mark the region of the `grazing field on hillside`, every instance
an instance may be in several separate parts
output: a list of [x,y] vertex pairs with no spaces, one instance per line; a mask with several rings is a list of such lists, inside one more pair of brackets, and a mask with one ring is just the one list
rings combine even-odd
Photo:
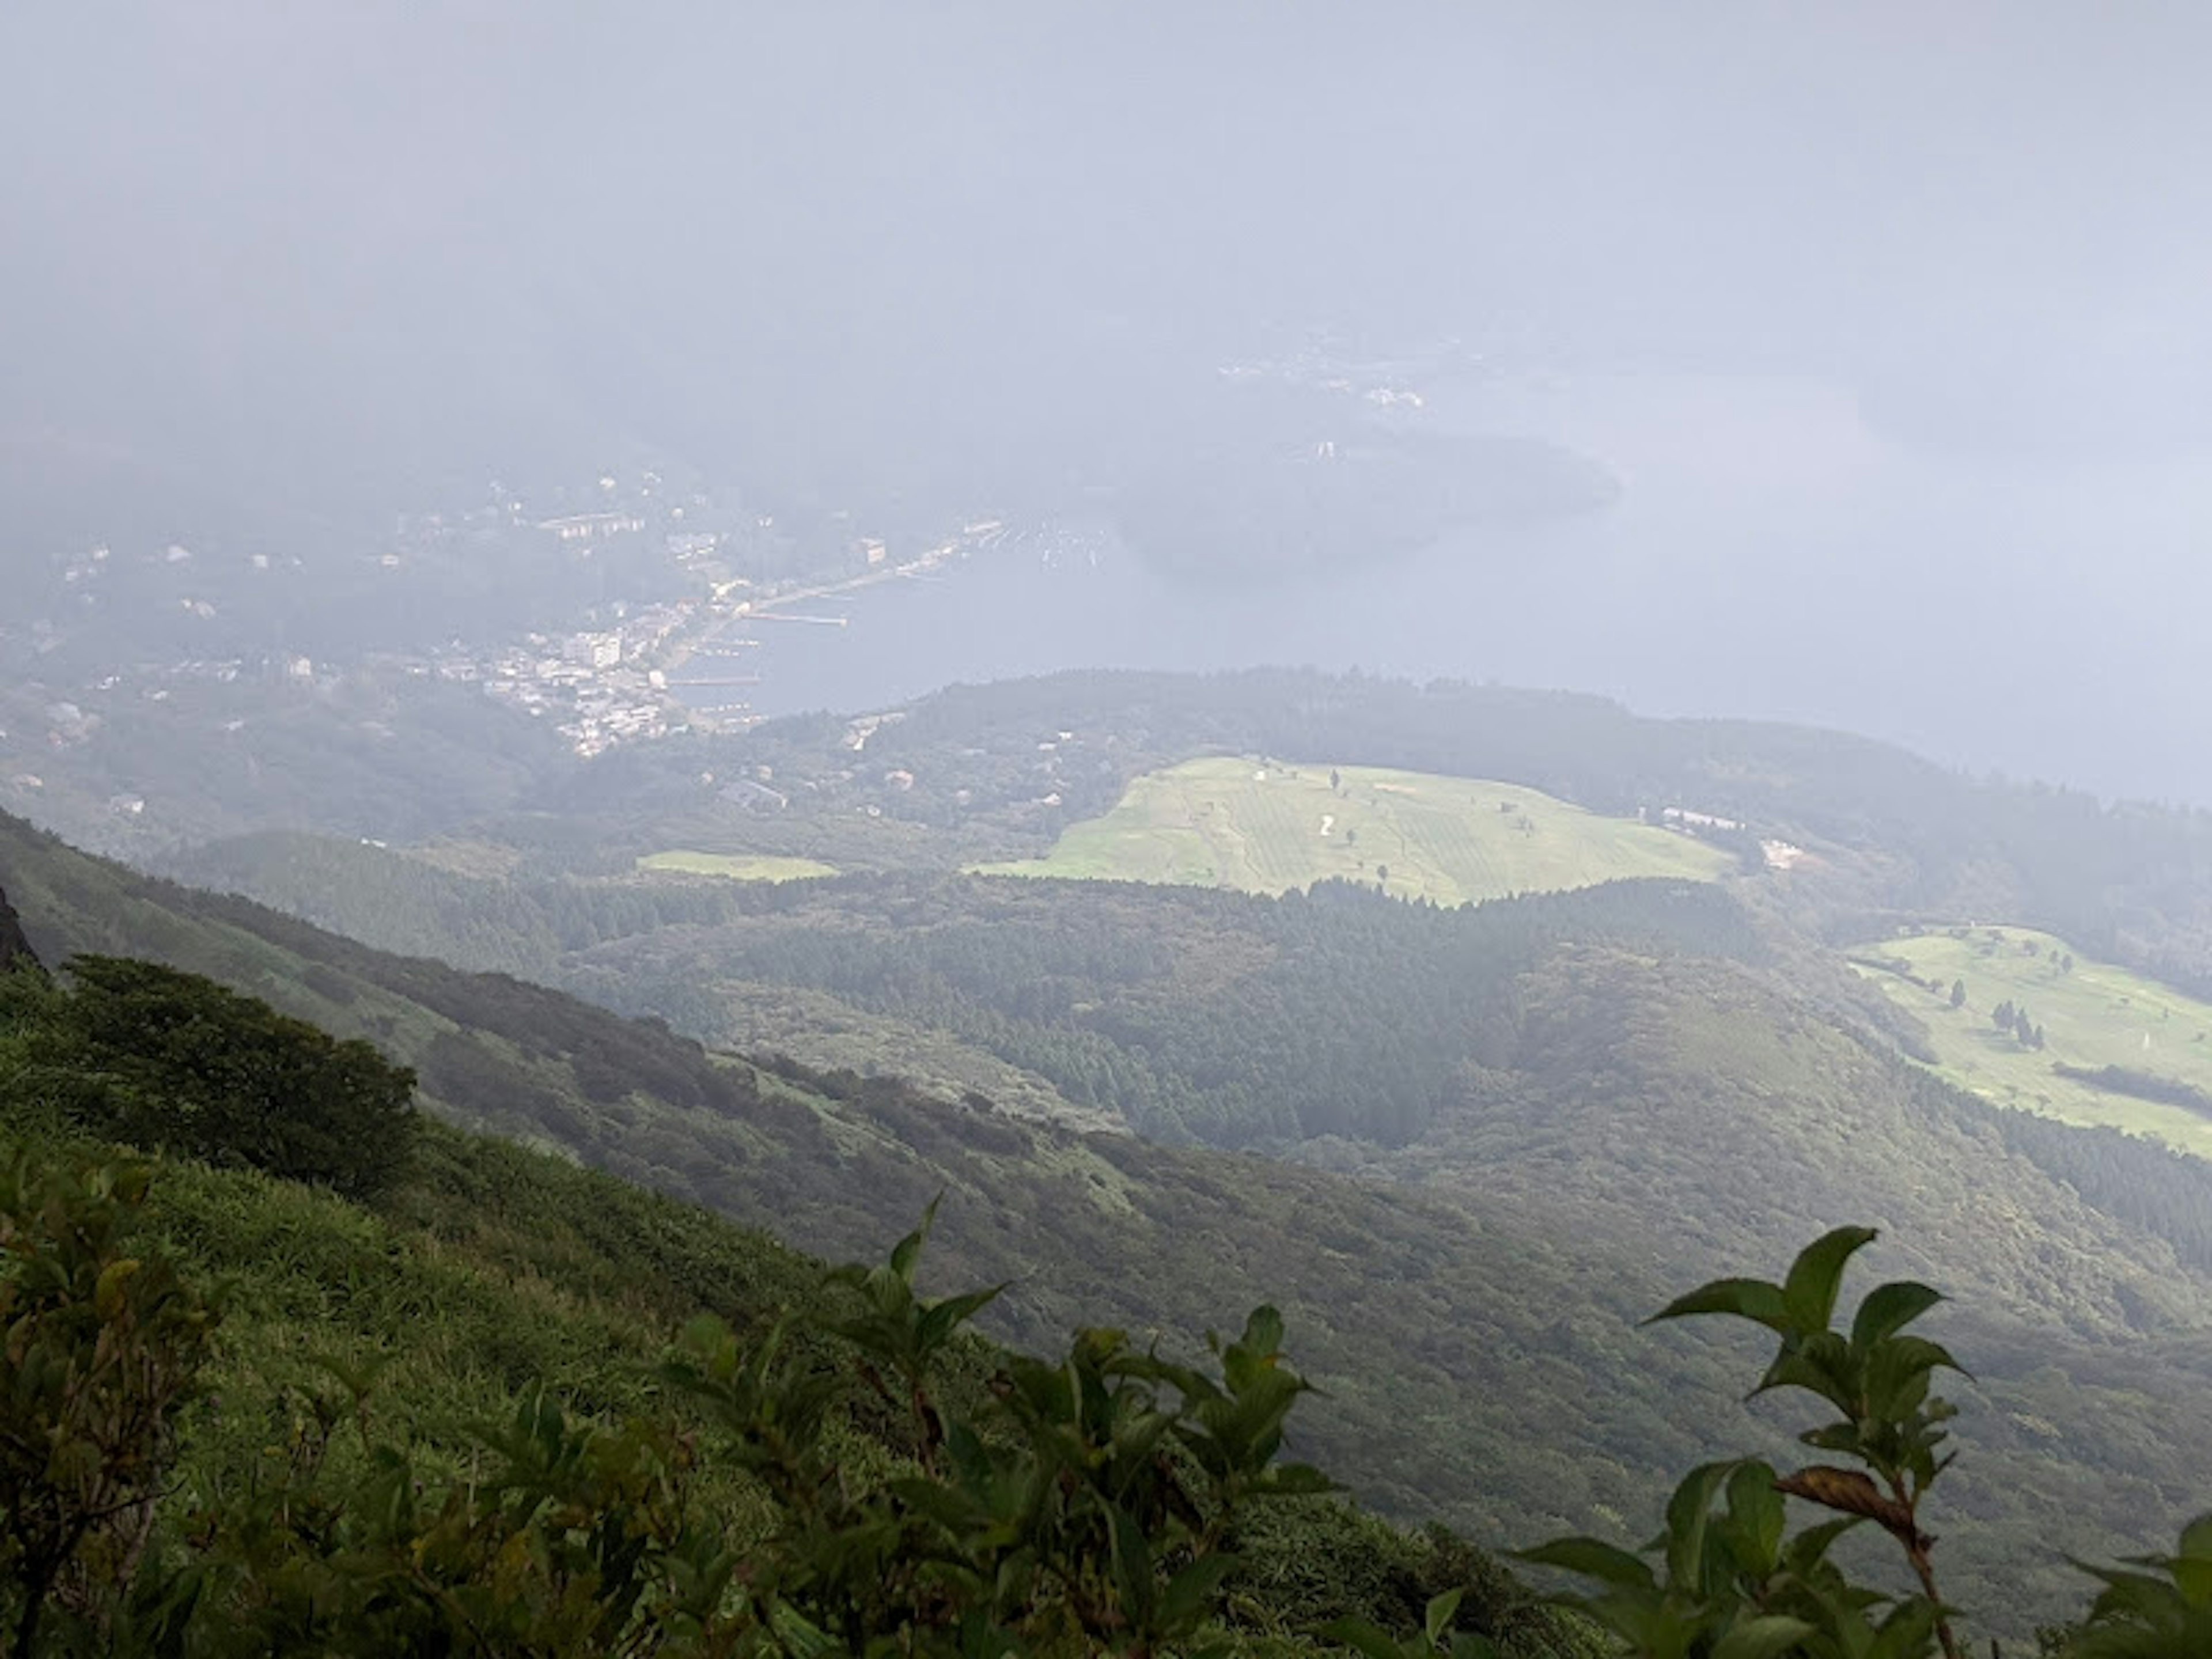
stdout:
[[1392,896],[1454,904],[1521,892],[1565,890],[1638,876],[1712,879],[1732,865],[1728,854],[1676,832],[1595,814],[1527,787],[1492,781],[1364,767],[1280,766],[1241,758],[1208,758],[1139,778],[1108,815],[1070,828],[1044,859],[983,866],[981,872],[1215,886],[1272,895],[1335,877],[1383,886]]
[[[2022,927],[1959,927],[1890,939],[1858,953],[1855,963],[1895,1000],[1926,1021],[1942,1072],[1949,1080],[1999,1103],[2027,1108],[2083,1125],[2107,1125],[2212,1158],[2212,1006],[2119,967],[2074,956],[2061,939]],[[2005,1004],[2026,1016],[2031,1039],[1999,1029],[1994,1015]],[[1954,986],[1964,987],[1964,1001],[1953,1007]],[[2058,1067],[2099,1077],[2065,1076]]]
[[786,881],[838,874],[834,866],[805,858],[769,855],[721,854],[676,848],[639,857],[636,866],[642,871],[720,877],[731,879],[755,881]]

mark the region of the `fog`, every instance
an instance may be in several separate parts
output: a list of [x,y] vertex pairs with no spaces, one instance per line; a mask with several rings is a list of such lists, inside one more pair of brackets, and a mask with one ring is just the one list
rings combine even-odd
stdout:
[[1060,582],[975,570],[913,601],[931,621],[825,642],[763,698],[858,706],[945,681],[1055,665],[1303,661],[1606,690],[1643,709],[1814,720],[1899,738],[1961,765],[2212,804],[2196,623],[2212,598],[2212,121],[2200,94],[2212,23],[2191,5],[763,5],[304,7],[17,7],[0,29],[16,81],[0,117],[0,435],[10,459],[0,560],[45,560],[122,507],[213,498],[305,545],[483,491],[651,465],[770,500],[915,514],[972,503],[1047,520],[1080,516],[1218,441],[1224,368],[1419,390],[1418,431],[1538,439],[1606,470],[1618,490],[1587,512],[1481,515],[1390,558],[1276,571],[1249,559],[1186,582],[1120,545]]

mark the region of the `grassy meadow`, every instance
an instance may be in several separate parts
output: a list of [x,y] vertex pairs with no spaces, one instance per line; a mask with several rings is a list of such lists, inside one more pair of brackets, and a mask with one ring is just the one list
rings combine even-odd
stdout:
[[745,854],[724,854],[674,848],[642,856],[636,860],[640,871],[718,877],[734,880],[780,882],[836,875],[839,872],[832,866],[802,857]]
[[[2072,954],[2064,942],[2047,933],[2014,927],[1961,927],[1893,939],[1860,953],[1856,965],[1899,1003],[1926,1021],[1942,1073],[1951,1081],[1998,1103],[2034,1109],[2079,1125],[2104,1125],[2159,1139],[2183,1150],[2212,1157],[2212,1118],[2179,1104],[2142,1099],[2057,1074],[2057,1064],[2089,1069],[2116,1066],[2212,1092],[2212,1006],[2117,966]],[[1996,1028],[1991,1011],[2008,1000],[2044,1030],[2047,1045],[2039,1052]],[[1967,996],[1960,1008],[1949,1006],[1953,984],[1963,983]]]
[[1206,758],[1139,778],[1105,817],[1070,827],[1044,859],[981,866],[983,873],[1206,885],[1272,895],[1335,877],[1383,886],[1391,895],[1451,905],[1516,893],[1566,890],[1634,876],[1712,879],[1732,866],[1728,854],[1672,830],[1597,815],[1527,787],[1492,781],[1366,767],[1279,766],[1243,758]]

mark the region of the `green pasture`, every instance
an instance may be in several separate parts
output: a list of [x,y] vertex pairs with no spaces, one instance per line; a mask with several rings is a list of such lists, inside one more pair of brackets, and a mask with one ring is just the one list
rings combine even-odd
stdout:
[[[1898,1003],[1924,1019],[1945,1078],[1997,1103],[2030,1109],[2077,1124],[2110,1126],[2212,1157],[2212,1120],[2184,1106],[2136,1098],[2055,1074],[2057,1063],[2096,1070],[2112,1066],[2212,1091],[2212,1006],[2124,969],[2082,957],[2051,934],[2021,927],[1978,926],[1931,929],[1887,940],[1855,953],[1855,965]],[[2009,1000],[2045,1031],[2045,1047],[2038,1052],[1995,1028],[1991,1011]],[[1962,981],[1967,996],[1962,1007],[1950,1006],[1951,988]]]
[[1334,877],[1383,885],[1391,895],[1452,905],[1514,893],[1565,890],[1632,876],[1713,878],[1732,866],[1729,855],[1684,835],[1635,822],[1601,817],[1527,787],[1486,781],[1364,767],[1279,766],[1247,759],[1209,757],[1139,778],[1105,817],[1070,827],[1044,859],[980,866],[982,873],[1211,885],[1272,895]]
[[635,861],[640,871],[710,876],[737,880],[776,882],[830,876],[839,872],[834,866],[809,859],[789,856],[715,854],[676,848],[642,856]]

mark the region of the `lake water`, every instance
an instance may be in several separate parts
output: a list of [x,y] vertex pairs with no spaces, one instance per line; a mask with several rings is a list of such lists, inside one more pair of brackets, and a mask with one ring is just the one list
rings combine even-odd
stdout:
[[2212,713],[2203,650],[2212,587],[2212,454],[2141,464],[2059,466],[1974,459],[1901,448],[1868,429],[1844,393],[1800,383],[1649,378],[1440,393],[1431,414],[1448,426],[1551,435],[1607,460],[1627,484],[1616,508],[1572,522],[1459,534],[1415,558],[1343,578],[1217,592],[1165,581],[1115,545],[1046,560],[1031,546],[987,550],[927,580],[888,583],[836,604],[849,627],[757,623],[763,684],[746,693],[763,713],[878,708],[944,685],[1087,665],[1198,670],[1285,663],[1604,692],[1646,714],[1735,715],[1821,724],[1894,739],[1951,763],[2126,794],[2212,803]]

